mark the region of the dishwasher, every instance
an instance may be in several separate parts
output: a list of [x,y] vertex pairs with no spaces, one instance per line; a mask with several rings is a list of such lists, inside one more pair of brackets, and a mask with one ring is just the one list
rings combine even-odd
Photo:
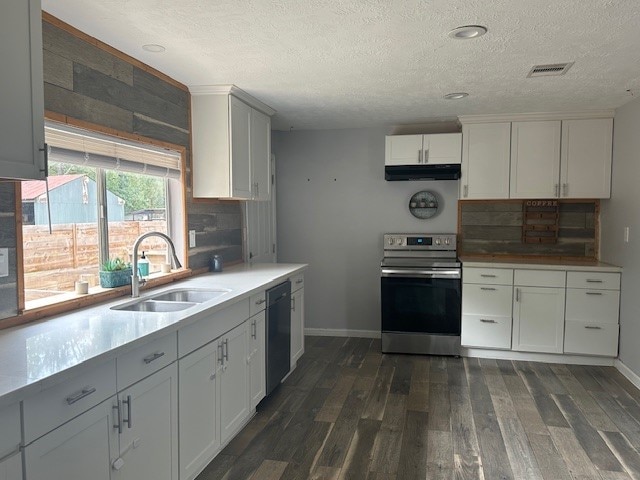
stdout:
[[266,379],[267,387],[266,394],[269,395],[280,383],[290,370],[291,320],[291,283],[287,281],[266,291],[267,308],[266,315]]

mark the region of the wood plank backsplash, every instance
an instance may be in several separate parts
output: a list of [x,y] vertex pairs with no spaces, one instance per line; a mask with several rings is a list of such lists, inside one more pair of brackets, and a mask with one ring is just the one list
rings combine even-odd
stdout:
[[522,239],[523,233],[523,200],[481,201],[461,200],[459,204],[458,227],[460,255],[515,256],[531,256],[572,257],[596,260],[598,249],[599,200],[594,200],[559,200],[559,213],[557,242],[548,244],[524,243]]

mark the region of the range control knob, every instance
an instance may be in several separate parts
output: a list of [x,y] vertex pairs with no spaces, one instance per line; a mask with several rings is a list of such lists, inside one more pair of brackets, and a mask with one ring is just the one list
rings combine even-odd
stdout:
[[441,239],[440,238],[436,238],[435,240],[435,244],[438,245],[442,244],[441,243]]
[[451,241],[451,239],[450,238],[446,238],[445,240],[445,244],[448,245],[450,245]]
[[394,240],[391,236],[388,240],[388,244],[391,245],[393,245],[394,244]]

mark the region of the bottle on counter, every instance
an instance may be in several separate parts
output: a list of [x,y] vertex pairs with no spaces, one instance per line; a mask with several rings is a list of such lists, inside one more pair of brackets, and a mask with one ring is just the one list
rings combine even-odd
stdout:
[[149,262],[145,255],[145,253],[143,250],[141,257],[138,262],[138,269],[140,277],[147,277],[149,274]]

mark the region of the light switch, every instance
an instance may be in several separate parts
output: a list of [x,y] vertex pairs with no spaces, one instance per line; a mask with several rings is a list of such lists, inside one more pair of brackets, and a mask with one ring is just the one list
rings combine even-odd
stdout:
[[8,248],[0,248],[0,277],[4,277],[8,276],[9,257],[8,256]]
[[196,231],[194,230],[189,230],[189,248],[195,248],[196,246]]

